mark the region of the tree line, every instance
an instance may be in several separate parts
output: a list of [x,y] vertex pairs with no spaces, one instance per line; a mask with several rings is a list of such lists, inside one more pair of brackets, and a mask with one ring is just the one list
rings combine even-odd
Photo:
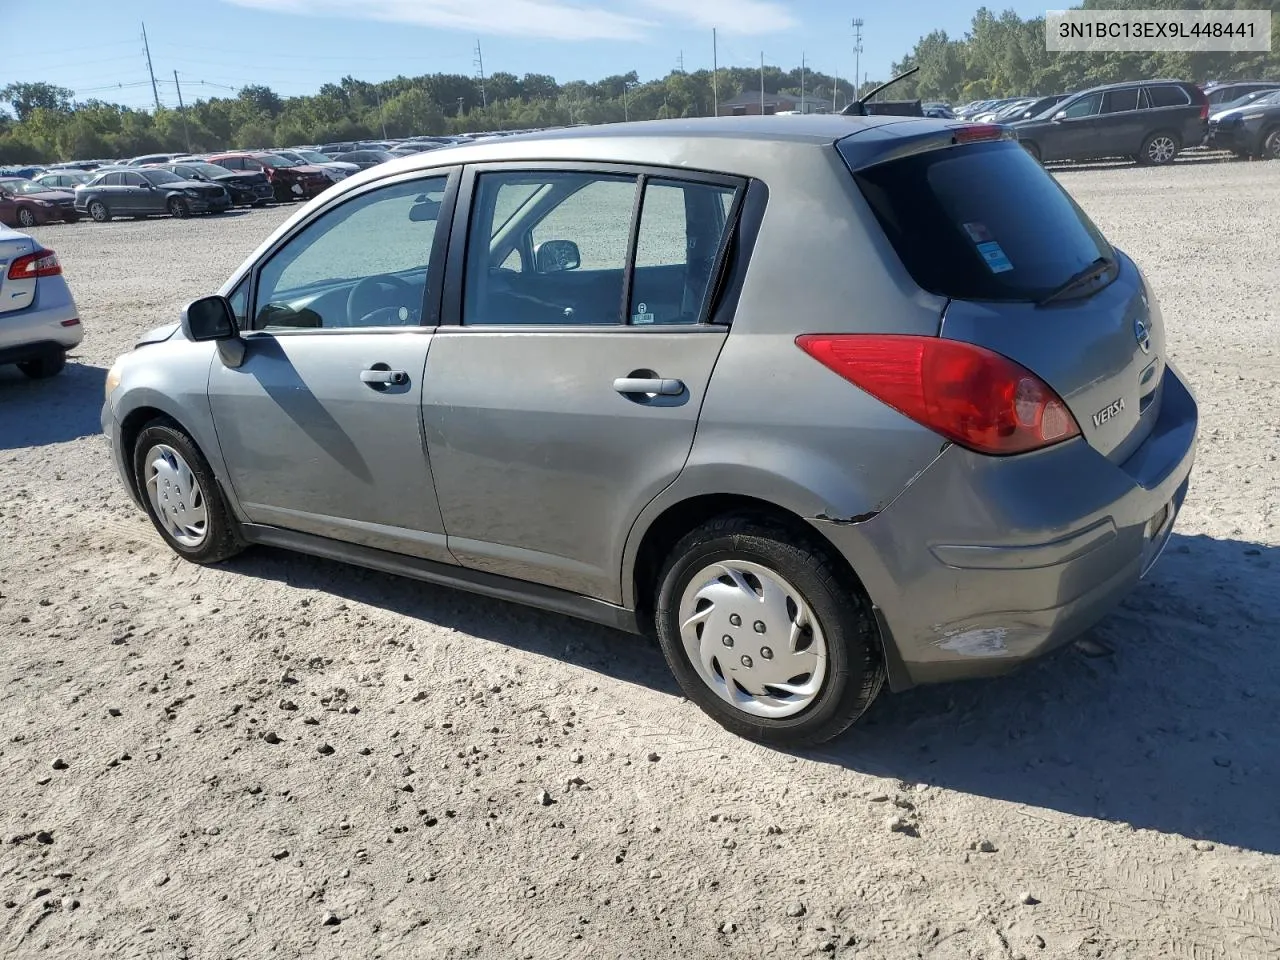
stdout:
[[[44,82],[12,83],[0,91],[0,100],[12,115],[0,111],[0,164],[126,156],[178,150],[204,151],[381,138],[711,115],[716,101],[759,90],[762,76],[757,68],[728,67],[718,70],[674,71],[662,78],[641,83],[635,71],[591,81],[558,82],[550,75],[495,73],[483,79],[457,74],[434,74],[370,83],[347,76],[309,96],[283,97],[264,85],[247,85],[234,96],[197,99],[182,114],[172,109],[142,110],[94,99],[76,102],[73,91]],[[1280,45],[1273,53],[1047,53],[1042,16],[1024,20],[1011,10],[998,15],[984,7],[977,11],[966,35],[952,39],[943,30],[927,34],[891,70],[895,74],[918,65],[920,71],[885,95],[959,102],[996,96],[1068,92],[1107,82],[1162,77],[1199,81],[1234,78],[1280,79]],[[841,108],[857,94],[847,83],[824,73],[766,66],[762,83],[766,93],[800,95]],[[1190,0],[1085,0],[1085,9],[1188,7]],[[1280,11],[1280,0],[1249,0],[1246,6]],[[1201,6],[1227,8],[1246,5],[1244,0],[1208,0]]]

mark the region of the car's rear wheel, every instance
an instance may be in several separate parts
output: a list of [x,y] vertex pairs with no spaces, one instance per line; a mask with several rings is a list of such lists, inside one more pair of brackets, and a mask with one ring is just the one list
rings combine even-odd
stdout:
[[172,549],[185,559],[202,564],[217,563],[239,553],[244,547],[238,528],[222,496],[220,488],[206,459],[189,436],[170,421],[156,420],[147,425],[138,435],[133,452],[134,473],[147,513],[158,531]]
[[188,204],[183,198],[174,196],[170,198],[167,203],[167,209],[170,215],[175,218],[184,219],[190,216],[190,209]]
[[102,223],[108,222],[112,219],[112,215],[109,209],[105,203],[96,199],[88,205],[88,212],[90,216],[95,222]]
[[37,225],[37,218],[33,210],[27,207],[20,207],[17,212],[17,221],[20,226],[29,228]]
[[1262,157],[1266,159],[1280,159],[1280,127],[1275,127],[1268,131],[1264,132],[1261,141],[1262,146],[1261,153]]
[[1180,141],[1174,134],[1166,132],[1156,132],[1147,137],[1144,141],[1138,156],[1139,163],[1146,165],[1166,165],[1172,163],[1181,149]]
[[20,362],[16,365],[22,373],[32,379],[43,379],[55,376],[64,369],[66,361],[66,353],[60,351],[25,361]]
[[805,533],[748,513],[716,518],[685,536],[673,549],[660,578],[655,608],[656,631],[665,656],[684,693],[729,731],[751,739],[780,746],[796,746],[829,740],[847,729],[871,704],[885,679],[879,641],[869,602],[825,545]]

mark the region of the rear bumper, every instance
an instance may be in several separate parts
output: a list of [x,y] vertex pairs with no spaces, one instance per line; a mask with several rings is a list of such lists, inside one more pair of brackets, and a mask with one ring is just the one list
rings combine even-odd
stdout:
[[1194,457],[1198,416],[1195,400],[1173,366],[1167,367],[1159,419],[1150,437],[1125,463],[1115,464],[1078,439],[1032,454],[1008,458],[985,457],[951,446],[880,515],[857,525],[811,520],[848,558],[877,608],[893,688],[1005,673],[1073,639],[1108,614],[1153,566],[1169,537],[1187,491]]
[[62,277],[39,279],[34,303],[22,310],[0,314],[0,363],[13,363],[71,349],[83,340],[84,333],[77,308]]

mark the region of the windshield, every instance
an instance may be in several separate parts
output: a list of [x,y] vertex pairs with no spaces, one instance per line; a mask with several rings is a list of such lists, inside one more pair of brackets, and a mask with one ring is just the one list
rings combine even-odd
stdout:
[[1085,214],[1051,176],[1015,142],[1004,141],[923,152],[858,171],[855,179],[904,265],[922,289],[956,300],[1037,302],[1098,257],[1114,258],[1109,244]]
[[224,167],[215,164],[203,162],[182,164],[182,169],[189,169],[205,177],[214,177],[225,176],[229,171]]
[[315,151],[301,151],[294,151],[306,161],[313,163],[327,163],[332,162],[331,158],[322,153]]
[[180,182],[182,178],[166,170],[150,169],[139,171],[142,176],[154,185],[160,185],[173,182]]
[[0,188],[11,195],[23,195],[47,192],[50,188],[30,180],[20,179],[0,180]]
[[302,165],[297,162],[276,154],[262,154],[255,157],[259,162],[265,165],[278,168],[286,168]]

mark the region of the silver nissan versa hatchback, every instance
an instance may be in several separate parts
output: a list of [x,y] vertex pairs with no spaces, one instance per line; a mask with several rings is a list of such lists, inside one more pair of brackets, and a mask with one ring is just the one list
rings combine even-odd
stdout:
[[272,544],[656,635],[683,691],[729,730],[766,742],[795,745],[835,737],[863,713],[881,688],[1000,674],[1077,636],[1113,608],[1156,562],[1187,491],[1197,432],[1197,403],[1166,354],[1160,311],[1142,275],[1003,127],[918,118],[837,116],[690,120],[583,128],[490,141],[407,157],[354,175],[307,204],[260,247],[215,295],[191,303],[178,324],[148,334],[110,370],[102,419],[123,484],[176,553],[198,563],[221,562],[249,544]]

